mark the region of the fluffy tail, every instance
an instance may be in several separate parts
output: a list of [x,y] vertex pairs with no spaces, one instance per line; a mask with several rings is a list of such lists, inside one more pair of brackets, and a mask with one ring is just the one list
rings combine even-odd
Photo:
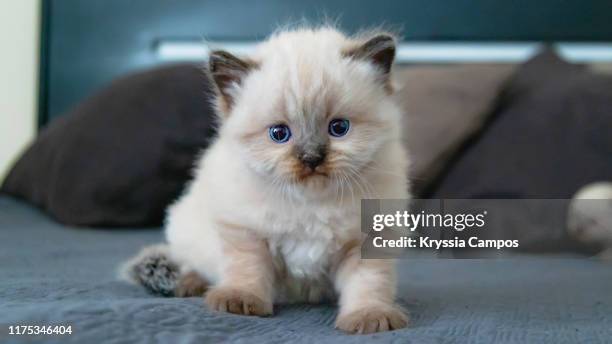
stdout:
[[167,244],[160,244],[149,246],[142,249],[139,254],[132,258],[122,265],[120,273],[123,278],[129,281],[143,286],[152,293],[167,296],[174,296],[179,282],[180,274],[180,268],[177,263],[171,260],[170,251]]

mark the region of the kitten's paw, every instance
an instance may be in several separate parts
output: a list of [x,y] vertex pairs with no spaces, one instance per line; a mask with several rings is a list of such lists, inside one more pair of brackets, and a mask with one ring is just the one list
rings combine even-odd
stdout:
[[400,329],[406,327],[408,323],[408,316],[401,310],[397,307],[392,305],[377,305],[373,306],[368,306],[364,308],[344,314],[341,313],[336,320],[336,328],[351,334],[366,334]]
[[217,288],[212,288],[206,293],[205,300],[209,308],[216,311],[228,312],[233,314],[246,315],[267,316],[272,315],[273,310],[273,306],[271,302],[267,302],[255,295],[249,292],[235,288],[223,287],[219,287]]
[[184,297],[203,296],[208,288],[208,284],[206,280],[196,273],[195,272],[191,272],[184,275],[180,278],[176,287],[173,294],[177,297]]

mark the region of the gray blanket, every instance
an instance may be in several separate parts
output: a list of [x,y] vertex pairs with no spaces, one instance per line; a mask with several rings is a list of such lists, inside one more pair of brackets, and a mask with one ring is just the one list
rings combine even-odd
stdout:
[[[298,342],[334,343],[357,342],[436,343],[543,343],[612,342],[612,265],[578,257],[524,257],[507,260],[405,260],[400,263],[399,298],[411,313],[411,327],[403,330],[364,336],[347,336],[332,328],[336,311],[332,306],[283,306],[275,308],[275,317],[257,318],[212,313],[205,309],[200,298],[177,299],[152,296],[140,288],[118,280],[116,270],[118,265],[144,245],[161,241],[162,231],[146,229],[97,230],[65,227],[56,223],[30,207],[8,198],[0,198],[0,342],[150,343],[235,342],[255,343]],[[17,336],[8,334],[8,325],[27,325],[60,324],[72,326],[72,335]]]

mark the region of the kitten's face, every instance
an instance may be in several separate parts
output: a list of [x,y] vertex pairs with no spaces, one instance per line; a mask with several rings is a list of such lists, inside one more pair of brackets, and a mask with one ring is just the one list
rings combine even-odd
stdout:
[[[333,36],[331,42],[316,42],[329,37],[312,37],[283,53],[261,54],[256,66],[248,74],[239,88],[235,88],[230,111],[221,135],[229,135],[240,155],[251,169],[271,183],[280,186],[297,186],[305,190],[314,190],[351,183],[367,189],[367,181],[362,180],[364,170],[369,168],[376,169],[375,161],[384,143],[398,135],[399,112],[389,98],[389,92],[386,84],[388,71],[382,71],[369,61],[357,59],[348,55],[344,47],[335,45],[344,42]],[[283,49],[286,42],[271,44],[274,49]],[[304,37],[289,37],[291,43]]]

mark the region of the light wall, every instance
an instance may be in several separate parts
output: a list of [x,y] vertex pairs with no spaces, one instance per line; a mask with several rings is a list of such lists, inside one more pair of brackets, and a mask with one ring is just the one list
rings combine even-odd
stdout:
[[0,182],[4,179],[8,169],[35,134],[36,128],[37,98],[40,13],[40,0],[1,0],[0,5],[0,165]]

